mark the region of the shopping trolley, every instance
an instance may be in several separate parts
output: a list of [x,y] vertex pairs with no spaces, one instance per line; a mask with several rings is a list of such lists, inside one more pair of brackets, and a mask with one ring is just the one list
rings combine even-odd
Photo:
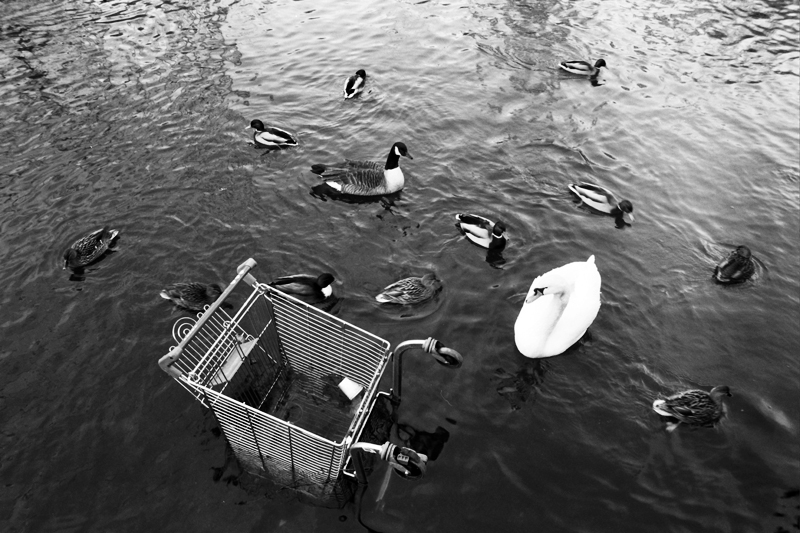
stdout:
[[[257,264],[250,258],[238,267],[236,276],[218,299],[195,318],[178,319],[172,331],[177,345],[158,361],[160,366],[213,413],[236,458],[246,471],[311,496],[315,501],[345,503],[352,493],[347,479],[366,485],[370,458],[386,459],[399,475],[411,479],[424,475],[427,457],[410,449],[387,442],[376,442],[376,434],[387,438],[389,433],[364,429],[382,426],[370,418],[378,403],[398,406],[401,393],[402,353],[409,348],[422,348],[444,366],[455,368],[462,364],[462,355],[433,339],[404,341],[392,353],[389,342],[255,279],[250,272]],[[388,393],[379,391],[379,383],[391,360],[393,364],[392,388]],[[225,310],[234,308],[226,301],[245,299],[232,315]]]

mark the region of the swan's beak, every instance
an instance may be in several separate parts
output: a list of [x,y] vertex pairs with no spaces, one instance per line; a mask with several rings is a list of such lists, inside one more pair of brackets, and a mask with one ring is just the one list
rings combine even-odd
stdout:
[[626,214],[630,217],[630,221],[633,222],[635,219],[633,213],[628,213]]
[[530,303],[540,296],[543,296],[543,291],[547,288],[534,288],[526,298],[524,303]]

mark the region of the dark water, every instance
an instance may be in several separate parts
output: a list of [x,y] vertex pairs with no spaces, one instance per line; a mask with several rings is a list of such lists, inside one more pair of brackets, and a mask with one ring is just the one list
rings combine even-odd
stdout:
[[[185,314],[158,297],[161,286],[177,281],[228,282],[241,260],[256,257],[259,279],[301,272],[331,271],[344,298],[339,316],[395,343],[434,335],[463,353],[466,364],[452,375],[419,357],[406,363],[401,421],[423,431],[448,430],[450,438],[422,481],[392,480],[378,503],[379,471],[364,498],[364,520],[380,531],[796,531],[800,480],[798,433],[800,224],[798,3],[794,2],[429,2],[100,1],[46,2],[7,0],[0,5],[0,273],[0,530],[18,531],[363,531],[350,508],[332,510],[301,504],[287,491],[252,493],[215,475],[225,460],[225,445],[212,418],[155,364],[171,345],[171,323]],[[595,254],[603,282],[601,310],[584,343],[558,358],[525,360],[513,343],[513,324],[531,280],[545,270]],[[415,160],[402,160],[407,185],[390,212],[377,203],[354,204],[312,197],[309,164],[347,157],[381,159],[397,140],[406,142]],[[717,429],[668,433],[649,406],[658,393],[721,384],[732,387],[728,416]],[[372,296],[393,280],[434,270],[446,285],[432,314],[404,318],[376,307]],[[454,230],[453,213],[473,211],[505,220],[511,237],[502,268],[494,268]],[[634,202],[636,221],[625,229],[576,207],[565,184],[586,179],[602,183]],[[59,260],[69,242],[106,223],[121,231],[116,251],[72,281]],[[755,279],[738,287],[716,286],[709,277],[714,264],[737,244],[748,244],[760,263]],[[281,125],[300,137],[296,150],[265,154],[248,145],[253,117]],[[556,71],[557,61],[575,57],[607,58],[598,87]],[[370,73],[367,91],[357,102],[339,98],[343,79],[359,67]]]

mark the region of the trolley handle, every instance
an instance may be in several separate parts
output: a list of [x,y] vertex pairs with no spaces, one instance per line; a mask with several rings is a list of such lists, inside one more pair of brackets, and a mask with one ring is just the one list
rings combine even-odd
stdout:
[[435,360],[444,366],[455,369],[461,366],[463,362],[463,358],[460,353],[453,349],[446,347],[439,341],[431,337],[425,340],[410,340],[402,342],[397,346],[393,355],[394,362],[393,367],[393,380],[392,397],[394,402],[399,402],[401,397],[402,377],[402,355],[405,350],[415,347],[419,348],[432,355]]
[[460,367],[463,363],[463,357],[456,350],[446,347],[439,341],[431,337],[427,339],[423,345],[422,349],[433,356],[435,360],[444,366],[455,368]]
[[257,264],[253,258],[249,258],[237,267],[237,275],[230,283],[223,292],[210,306],[197,321],[189,332],[182,340],[177,347],[172,348],[169,353],[161,357],[158,362],[160,368],[178,380],[182,375],[182,371],[172,366],[179,361],[184,349],[206,322],[222,304],[243,278],[248,284],[253,285],[257,283],[254,277],[249,273]]

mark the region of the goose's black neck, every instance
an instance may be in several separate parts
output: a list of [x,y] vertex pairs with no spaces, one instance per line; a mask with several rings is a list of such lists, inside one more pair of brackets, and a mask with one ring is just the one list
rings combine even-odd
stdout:
[[396,147],[397,146],[393,145],[387,157],[385,166],[385,170],[390,170],[396,168],[398,168],[399,164],[399,156],[396,152]]

